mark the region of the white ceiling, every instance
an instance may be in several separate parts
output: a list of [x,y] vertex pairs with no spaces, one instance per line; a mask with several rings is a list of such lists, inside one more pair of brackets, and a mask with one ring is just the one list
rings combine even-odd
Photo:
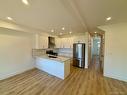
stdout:
[[[6,17],[9,16],[13,18],[15,23],[19,24],[20,25],[24,25],[32,28],[39,29],[46,32],[50,32],[52,30],[50,29],[55,29],[55,33],[57,36],[61,32],[68,34],[67,33],[69,34],[69,31],[72,31],[74,33],[80,33],[88,31],[92,31],[99,25],[103,25],[111,23],[115,23],[127,21],[127,0],[29,0],[27,1],[31,4],[28,6],[24,5],[21,1],[22,0],[0,0],[0,19],[5,20],[6,20]],[[108,17],[111,16],[112,18],[112,20],[108,22],[105,21],[106,17]],[[60,30],[62,29],[60,28],[65,27],[65,31]]]
[[[127,0],[74,0],[76,5],[79,10],[81,15],[83,16],[84,20],[85,22],[86,20],[87,26],[90,28],[88,29],[92,29],[98,26],[108,24],[114,23],[125,22],[127,21]],[[112,17],[112,20],[108,22],[106,20],[107,17]]]

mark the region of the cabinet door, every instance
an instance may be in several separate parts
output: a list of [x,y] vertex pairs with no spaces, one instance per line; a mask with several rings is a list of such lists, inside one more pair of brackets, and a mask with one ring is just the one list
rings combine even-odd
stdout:
[[66,48],[70,48],[70,44],[71,46],[70,42],[70,38],[66,38],[65,42],[66,40],[65,45]]
[[56,48],[73,48],[73,37],[70,37],[66,38],[56,38],[56,42],[55,40],[56,44]]
[[69,43],[69,48],[73,48],[73,37],[71,37],[68,39]]
[[84,43],[86,42],[86,38],[88,38],[84,36],[86,35],[82,36],[78,36],[74,37],[74,42],[77,43],[77,42]]
[[65,48],[65,42],[66,44],[65,38],[61,38],[61,48]]
[[56,49],[57,48],[61,48],[61,39],[59,38],[55,38]]
[[40,49],[44,49],[48,48],[48,37],[45,37],[41,36],[39,40],[40,40],[39,43],[39,47]]
[[69,48],[70,44],[69,46],[69,39],[67,38],[62,38],[62,43],[61,41],[62,48]]
[[44,44],[44,48],[47,49],[48,47],[48,37],[45,37],[44,40],[45,41]]
[[60,48],[73,48],[73,38],[71,37],[72,38],[69,37],[67,38],[61,38],[61,41]]

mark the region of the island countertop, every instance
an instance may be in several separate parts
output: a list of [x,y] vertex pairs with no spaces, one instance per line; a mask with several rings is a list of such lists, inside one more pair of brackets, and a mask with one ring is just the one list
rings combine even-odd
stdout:
[[36,56],[36,58],[42,58],[52,60],[60,62],[64,62],[71,59],[72,58],[61,56],[56,56],[56,58],[49,57],[48,55],[43,55],[39,56]]

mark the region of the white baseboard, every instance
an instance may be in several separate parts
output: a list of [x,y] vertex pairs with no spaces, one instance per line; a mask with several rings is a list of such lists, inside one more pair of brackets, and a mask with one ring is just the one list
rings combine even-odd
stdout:
[[18,74],[20,74],[27,71],[35,68],[34,65],[33,67],[27,68],[17,71],[8,73],[9,74],[0,75],[0,80],[3,80],[14,76]]
[[122,81],[123,81],[127,82],[127,77],[116,76],[114,75],[104,74],[105,77],[107,77],[115,79]]

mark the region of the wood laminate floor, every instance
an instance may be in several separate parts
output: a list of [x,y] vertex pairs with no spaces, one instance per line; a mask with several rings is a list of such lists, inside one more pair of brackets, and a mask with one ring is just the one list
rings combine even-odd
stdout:
[[87,69],[81,69],[73,67],[71,69],[71,74],[64,80],[59,79],[53,76],[49,75],[48,74],[37,69],[34,69],[21,74],[5,80],[0,81],[0,95],[127,95],[127,83],[120,81],[108,78],[103,77],[102,74],[98,73],[94,68]]

